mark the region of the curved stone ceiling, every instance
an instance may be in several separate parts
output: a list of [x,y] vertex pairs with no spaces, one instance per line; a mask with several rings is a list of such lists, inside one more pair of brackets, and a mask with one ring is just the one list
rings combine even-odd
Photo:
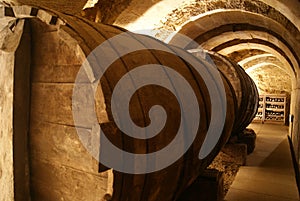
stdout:
[[278,58],[271,54],[260,54],[262,55],[252,56],[254,57],[249,57],[246,59],[245,59],[238,63],[246,70],[258,64],[263,63],[269,63],[273,64],[277,66],[288,73],[290,73],[285,67],[284,69],[284,65]]
[[[297,12],[299,15],[299,11],[292,7],[285,7],[285,9],[282,9],[283,6],[277,4],[278,0],[272,0],[272,2],[268,1],[267,4],[262,1],[258,0],[233,0],[229,1],[219,0],[204,0],[202,1],[196,1],[187,5],[178,8],[174,13],[170,13],[167,17],[166,21],[163,22],[162,25],[165,29],[173,29],[177,30],[181,29],[181,26],[185,24],[189,21],[193,21],[198,16],[204,15],[209,12],[217,10],[223,10],[236,9],[241,11],[245,11],[265,16],[265,17],[276,21],[284,26],[289,27],[290,31],[293,32],[299,31],[299,23],[297,19]],[[293,4],[299,8],[300,4],[299,2]],[[278,9],[281,9],[281,13]]]
[[[156,29],[156,37],[167,42],[166,37],[171,37],[170,43],[186,49],[193,49],[199,47],[198,44],[205,49],[213,50],[225,55],[238,62],[245,68],[251,69],[253,66],[260,71],[264,68],[276,70],[290,76],[289,78],[295,85],[295,80],[300,78],[299,74],[300,54],[300,1],[294,0],[284,1],[286,0],[233,0],[229,1],[221,0],[191,0],[184,3],[180,0],[170,4],[165,4],[165,9],[159,9],[159,5],[162,5],[169,0],[164,0],[159,2],[155,1],[153,6],[141,15],[139,14],[134,17],[136,18],[129,28],[134,29],[135,23],[139,28],[144,27]],[[181,37],[170,35],[173,31],[187,36],[197,42],[197,47],[186,43]],[[131,15],[127,8],[119,17],[117,21],[121,26],[124,21],[126,15]],[[170,8],[174,9],[166,15],[165,12]],[[162,30],[169,30],[169,32],[158,32]],[[166,18],[162,18],[163,14],[165,14]],[[139,1],[140,6],[143,1]],[[132,5],[131,10],[136,5]]]
[[[250,29],[251,26],[264,31],[271,31],[279,36],[284,36],[288,37],[287,39],[298,41],[300,41],[300,33],[293,25],[289,24],[292,27],[287,27],[286,23],[279,21],[279,22],[275,20],[264,15],[250,12],[237,9],[218,9],[194,17],[191,21],[187,21],[181,28],[178,32],[182,34],[186,35],[193,39],[210,31],[218,29],[223,32],[226,30],[226,27],[221,27],[229,24],[237,26],[233,27],[237,30],[241,29],[242,30],[246,28]],[[240,28],[236,25],[238,25],[240,24],[244,26]],[[219,28],[224,28],[224,31]],[[215,32],[210,34],[216,34]]]
[[261,13],[273,19],[282,21],[290,24],[299,30],[300,30],[300,23],[299,21],[300,13],[299,9],[300,5],[299,1],[293,0],[285,1],[287,0],[232,0],[230,1],[220,0],[161,0],[145,1],[141,0],[131,0],[129,6],[120,14],[115,22],[115,24],[131,30],[127,25],[131,24],[130,28],[137,29],[142,28],[139,26],[135,26],[134,23],[145,25],[147,21],[147,26],[154,28],[163,28],[169,30],[179,30],[177,28],[193,17],[207,12],[212,10],[221,9],[238,9],[255,13]]
[[229,58],[233,61],[237,62],[238,63],[245,60],[246,59],[248,59],[250,57],[257,56],[265,54],[271,54],[269,53],[268,53],[262,50],[256,49],[242,49],[244,50],[235,51],[228,55],[226,56]]
[[[290,66],[290,64],[284,56],[283,56],[278,52],[272,48],[266,45],[259,44],[255,43],[242,43],[230,46],[229,46],[217,52],[223,55],[227,56],[231,54],[236,51],[245,50],[249,49],[247,50],[255,49],[263,51],[269,53],[273,55],[277,58],[282,62],[284,66]],[[294,72],[293,74],[290,67],[289,72],[292,74],[290,75],[294,75]]]
[[[245,44],[238,47],[240,48],[232,48],[236,50],[233,52],[245,51],[248,47],[250,52],[253,48],[257,48],[261,49],[266,52],[262,54],[258,54],[254,56],[247,57],[240,61],[239,63],[246,71],[256,84],[258,88],[260,93],[273,93],[277,94],[282,93],[290,93],[296,85],[295,83],[294,74],[285,67],[287,64],[282,63],[281,59],[278,59],[278,55],[276,56],[268,52],[273,49],[264,47],[260,47],[256,44],[252,44],[256,47],[251,47],[251,44]],[[233,51],[229,51],[230,53],[226,55],[232,58]],[[224,52],[219,52],[224,54]]]
[[[299,70],[300,52],[300,39],[300,34],[298,31],[294,32],[290,32],[286,27],[274,20],[258,14],[234,9],[235,10],[229,10],[216,10],[197,17],[198,18],[193,21],[186,23],[178,33],[185,35],[195,40],[199,44],[205,48],[217,51],[222,54],[228,55],[235,51],[239,51],[243,48],[248,50],[252,48],[261,50],[272,54],[278,58],[284,65],[283,67],[290,68],[294,75],[292,77],[294,78]],[[169,43],[188,49],[198,48],[195,45],[185,44],[185,42],[175,35]]]
[[180,5],[185,2],[192,2],[192,0],[153,0],[149,1],[149,0],[145,1],[141,0],[132,0],[130,4],[118,17],[115,21],[114,25],[120,26],[134,32],[143,29],[154,29],[155,26],[160,23],[160,19],[161,20],[169,13],[170,13]]
[[[282,54],[292,65],[293,66],[297,66],[298,61],[294,59],[297,58],[297,57],[294,52],[291,52],[291,46],[290,48],[286,46],[287,43],[282,42],[272,35],[268,33],[259,31],[238,31],[234,32],[226,32],[209,39],[201,44],[201,48],[215,51],[219,51],[219,50],[228,46],[232,46],[232,45],[241,43],[246,42],[254,43],[263,44],[267,45]],[[198,42],[196,38],[195,40]]]
[[[299,48],[300,38],[300,31],[292,32],[286,27],[276,21],[273,20],[262,15],[257,14],[234,9],[235,10],[229,9],[231,10],[221,10],[213,11],[197,17],[197,19],[189,22],[182,27],[178,32],[191,38],[200,41],[201,39],[198,37],[202,37],[203,43],[204,41],[228,31],[233,31],[233,32],[246,30],[249,31],[259,31],[268,33],[272,35],[280,40],[286,41],[291,47],[295,46],[295,49]],[[175,35],[170,42],[170,43],[179,45],[183,47],[187,47],[187,44],[183,44],[179,41],[176,41],[177,39]]]
[[299,21],[300,15],[300,1],[298,0],[259,0],[262,2],[274,8],[275,8],[294,24],[298,29],[299,31],[300,29],[300,19]]
[[[239,65],[246,66],[248,66],[248,64],[254,61],[262,59],[271,57],[272,58],[273,58],[279,62],[281,62],[275,57],[274,56],[274,55],[266,53],[264,54],[259,54],[252,56],[248,57],[244,59],[239,62],[238,61]],[[251,64],[250,65],[251,67]]]

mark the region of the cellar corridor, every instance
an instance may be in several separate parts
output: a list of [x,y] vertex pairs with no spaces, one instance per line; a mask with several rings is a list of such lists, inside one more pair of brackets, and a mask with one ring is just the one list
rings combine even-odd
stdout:
[[253,153],[248,156],[246,166],[241,167],[230,189],[225,198],[226,201],[270,201],[268,200],[277,201],[298,201],[299,199],[292,159],[287,136],[288,132],[288,127],[274,124],[267,124],[253,123],[249,126],[256,131],[257,135],[256,147]]
[[0,0],[0,201],[225,201],[299,201],[300,161],[300,0],[93,0]]

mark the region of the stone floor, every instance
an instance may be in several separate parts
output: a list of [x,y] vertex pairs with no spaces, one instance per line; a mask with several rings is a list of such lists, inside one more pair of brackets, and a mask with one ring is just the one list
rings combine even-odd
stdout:
[[257,135],[256,147],[254,152],[247,157],[247,165],[241,167],[236,177],[225,198],[225,201],[299,201],[299,196],[296,184],[295,175],[292,162],[289,145],[287,137],[288,132],[288,128],[282,125],[253,123],[250,128],[254,129]]

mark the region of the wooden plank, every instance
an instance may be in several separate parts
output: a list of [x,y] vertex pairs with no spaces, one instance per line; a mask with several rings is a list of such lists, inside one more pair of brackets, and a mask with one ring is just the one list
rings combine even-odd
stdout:
[[82,128],[76,128],[71,126],[54,124],[36,120],[31,122],[30,135],[30,152],[32,160],[41,160],[46,161],[49,163],[54,164],[58,162],[62,165],[78,169],[79,170],[91,173],[96,173],[98,170],[98,163],[95,158],[94,160],[86,148],[89,147],[84,147],[76,129],[78,129],[86,145],[91,146],[91,142],[92,138],[91,134],[91,130]]
[[[140,200],[142,191],[144,186],[144,175],[131,175],[127,174],[125,177],[123,174],[123,179],[122,188],[123,188],[121,197],[125,200]],[[80,35],[85,38],[86,42],[91,48],[95,48],[97,44],[102,42],[103,38],[96,29],[92,28],[82,20],[78,19],[70,24],[74,27],[74,28],[80,26],[77,30]],[[126,74],[128,70],[128,64],[124,63],[118,60],[114,65],[110,66],[111,71],[106,71],[105,76],[106,80],[109,80],[110,90],[114,88],[115,83],[119,81],[122,75]],[[129,139],[123,133],[121,137],[124,139],[122,148],[127,151],[134,153],[146,153],[147,146],[145,141]],[[144,120],[144,116],[142,108],[140,108],[140,101],[137,95],[130,100],[133,102],[134,108],[131,112],[132,118],[138,125],[143,126],[145,125]],[[107,106],[108,113],[110,113],[110,107],[109,107],[111,100],[109,94],[106,94],[107,103],[109,103]],[[112,48],[111,50],[116,52],[111,54],[117,54],[118,50]],[[135,193],[129,193],[129,188],[134,190]],[[133,169],[134,166],[140,164],[132,164]],[[103,83],[104,79],[100,82]]]
[[70,84],[75,82],[76,78],[77,75],[81,66],[82,65],[54,65],[43,64],[39,65],[34,65],[32,66],[33,70],[32,75],[32,82],[37,83],[65,83],[69,83]]
[[66,166],[58,164],[48,163],[44,161],[40,160],[32,160],[31,170],[32,174],[31,179],[32,190],[33,189],[32,197],[38,200],[42,198],[46,198],[46,200],[57,200],[56,198],[68,200],[80,201],[84,200],[95,201],[99,201],[106,194],[107,188],[107,173],[97,173],[93,174],[82,171]]
[[[112,122],[107,122],[109,123],[104,123],[100,124],[102,130],[111,143],[116,146],[120,149],[123,149],[124,145],[123,144],[122,133],[117,129],[116,125]],[[113,200],[117,201],[122,200],[123,182],[123,180],[124,174],[120,172],[114,171],[113,170],[113,174],[112,185],[113,191],[109,193],[112,193],[112,200]],[[101,163],[99,165],[99,171],[102,172],[108,169]],[[100,152],[100,158],[101,156],[101,150]],[[101,144],[100,142],[100,146],[102,146]]]
[[56,30],[49,32],[46,28],[50,26],[45,25],[40,22],[35,20],[36,21],[32,21],[33,33],[34,37],[32,43],[33,41],[33,45],[34,63],[32,64],[38,65],[36,64],[43,65],[56,65],[60,66],[75,65],[81,65],[83,61],[79,56],[77,47],[76,49],[76,44],[73,43],[69,44],[61,39]]
[[31,119],[38,120],[60,124],[69,125],[74,125],[72,113],[72,96],[73,84],[54,84],[32,83],[31,107]]

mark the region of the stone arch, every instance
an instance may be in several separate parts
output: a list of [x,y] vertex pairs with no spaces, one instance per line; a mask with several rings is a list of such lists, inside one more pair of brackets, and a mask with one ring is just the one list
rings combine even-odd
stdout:
[[[216,51],[218,51],[226,47],[236,44],[248,42],[253,43],[264,44],[269,46],[276,50],[288,60],[291,66],[297,66],[297,64],[300,61],[295,59],[299,58],[294,54],[296,54],[294,50],[285,42],[283,42],[269,33],[257,31],[240,31],[236,32],[229,32],[223,33],[206,41],[200,45],[202,48],[211,50]],[[293,71],[295,71],[294,68]]]
[[[261,47],[261,45],[268,46],[268,52],[278,52],[276,54],[285,65],[290,67],[294,72],[295,75],[299,67],[300,55],[298,51],[300,43],[298,39],[300,33],[298,31],[295,33],[291,33],[281,24],[274,20],[258,14],[234,9],[235,10],[218,10],[198,16],[196,20],[186,23],[178,32],[178,36],[175,35],[171,40],[170,44],[176,45],[186,49],[191,49],[198,48],[186,43],[180,37],[181,34],[192,38],[197,44],[201,45],[204,44],[205,49],[211,49],[220,52],[222,50],[230,47],[232,53],[237,45],[243,43],[253,43],[252,48],[255,48],[255,44]],[[286,61],[282,61],[284,56]],[[263,50],[265,49],[259,48],[259,49]]]
[[[259,41],[261,45],[268,43],[274,50],[269,49],[266,53],[277,52],[274,56],[280,56],[278,60],[286,66],[294,66],[296,75],[299,68],[299,62],[300,54],[298,50],[300,42],[299,25],[297,18],[300,12],[295,8],[299,7],[299,2],[292,1],[287,4],[281,0],[277,1],[265,0],[235,0],[231,1],[215,0],[206,0],[204,1],[189,1],[185,4],[178,1],[178,6],[169,13],[165,18],[161,18],[161,12],[158,20],[155,15],[158,11],[158,4],[152,6],[148,11],[147,15],[141,15],[136,17],[135,22],[144,21],[151,16],[153,22],[151,26],[159,32],[154,35],[159,39],[164,40],[174,31],[188,36],[196,40],[199,44],[208,43],[212,44],[217,41],[211,41],[213,37],[220,36],[226,32],[231,32],[227,34],[236,35],[238,32],[242,34],[255,35],[255,38],[260,40],[252,40],[252,38],[240,37],[245,40],[239,42],[243,42],[247,39],[254,44]],[[122,21],[126,18],[126,9],[117,19],[116,24],[126,27],[126,23],[122,25]],[[278,50],[290,56],[283,56],[278,55]],[[259,51],[266,52],[263,48],[259,48]],[[166,33],[160,30],[167,30],[171,33]],[[232,53],[236,52],[240,52],[243,50],[233,51],[232,49]],[[236,40],[230,43],[240,43]],[[228,46],[232,44],[228,43],[222,46]],[[174,4],[168,6],[174,8]],[[135,23],[132,23],[131,29]],[[221,41],[219,45],[223,45]],[[247,48],[248,52],[251,48]],[[251,47],[257,50],[254,46]],[[213,33],[216,35],[209,35]]]
[[[119,15],[115,21],[115,24],[131,30],[130,28],[139,27],[133,24],[150,27],[157,29],[162,29],[174,31],[179,30],[182,25],[188,21],[191,21],[195,16],[219,9],[238,9],[243,11],[247,11],[263,15],[289,27],[291,31],[295,31],[300,30],[300,24],[297,19],[299,12],[296,7],[299,7],[299,2],[295,1],[289,1],[288,4],[282,0],[278,1],[266,0],[235,0],[231,1],[217,0],[209,0],[201,1],[191,0],[187,1],[179,0],[169,2],[165,1],[165,3],[156,1],[147,7],[149,9],[140,9],[140,7],[145,7],[145,5],[142,1],[132,0],[130,5]],[[130,26],[126,26],[129,24],[130,22]]]
[[252,57],[248,57],[248,58],[241,61],[238,63],[246,70],[257,64],[265,62],[274,64],[275,65],[281,68],[286,71],[287,69],[282,66],[284,66],[283,64],[278,58],[271,54],[260,54],[262,55],[257,55]]

